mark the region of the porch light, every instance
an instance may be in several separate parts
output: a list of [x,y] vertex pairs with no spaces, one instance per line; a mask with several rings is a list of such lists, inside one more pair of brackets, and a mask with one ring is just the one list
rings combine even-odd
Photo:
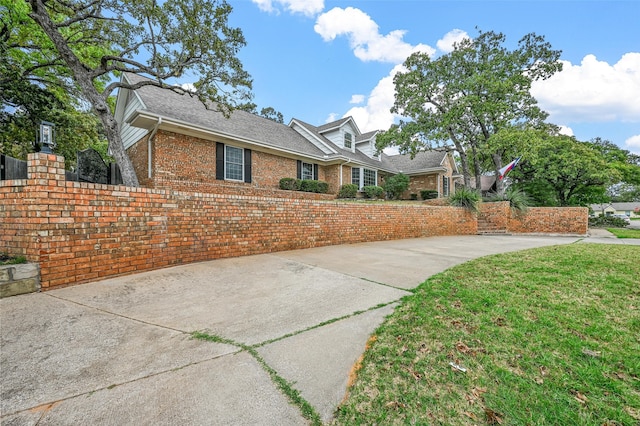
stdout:
[[56,146],[55,141],[55,124],[50,122],[45,121],[41,121],[39,131],[39,138],[40,152],[45,153],[52,153]]

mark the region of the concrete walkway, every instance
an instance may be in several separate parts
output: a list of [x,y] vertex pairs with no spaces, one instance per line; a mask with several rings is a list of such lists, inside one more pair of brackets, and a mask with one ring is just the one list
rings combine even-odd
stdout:
[[[346,390],[349,371],[362,352],[369,336],[409,291],[433,274],[479,256],[550,245],[618,240],[594,235],[588,238],[536,236],[468,236],[440,237],[335,246],[205,262],[149,272],[46,292],[0,299],[0,422],[4,425],[72,425],[81,424],[126,425],[307,425],[298,405],[292,404],[273,378],[283,378],[328,422]],[[202,331],[213,337],[213,341],[192,339],[193,331]]]

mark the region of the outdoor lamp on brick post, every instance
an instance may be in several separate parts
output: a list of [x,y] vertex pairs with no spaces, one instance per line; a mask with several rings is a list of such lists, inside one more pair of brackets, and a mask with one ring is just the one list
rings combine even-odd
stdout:
[[53,153],[53,149],[56,147],[55,140],[55,124],[51,123],[52,122],[41,121],[40,125],[39,134],[39,143],[41,148],[39,152],[46,153]]

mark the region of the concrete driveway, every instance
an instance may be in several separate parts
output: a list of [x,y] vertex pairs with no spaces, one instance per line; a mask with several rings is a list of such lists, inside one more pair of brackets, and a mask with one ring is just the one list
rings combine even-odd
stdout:
[[[451,236],[335,246],[205,262],[149,272],[46,292],[0,299],[1,354],[0,359],[0,420],[3,425],[148,424],[189,425],[307,425],[299,406],[292,403],[276,383],[280,377],[318,412],[324,422],[330,419],[346,390],[348,375],[370,335],[408,292],[433,274],[476,257],[515,250],[576,242],[579,237],[501,236]],[[213,341],[192,339],[193,331],[204,331]]]

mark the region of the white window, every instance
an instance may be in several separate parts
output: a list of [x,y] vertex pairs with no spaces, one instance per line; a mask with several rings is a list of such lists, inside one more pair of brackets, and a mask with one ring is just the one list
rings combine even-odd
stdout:
[[301,171],[301,179],[306,180],[313,180],[314,176],[313,175],[313,164],[303,162],[302,164]]
[[351,183],[358,186],[360,189],[360,168],[352,168],[352,181]]
[[352,147],[352,139],[353,137],[351,133],[345,132],[344,137],[344,147],[348,149],[351,149]]
[[445,176],[443,176],[443,196],[449,196],[450,186],[450,182],[449,177]]
[[242,148],[238,148],[230,146],[225,146],[225,179],[231,180],[244,181],[244,151]]
[[363,168],[352,168],[352,184],[354,184],[361,188],[364,186],[377,186],[377,171],[375,170]]
[[363,186],[376,186],[377,184],[377,175],[376,170],[364,169],[363,170]]

